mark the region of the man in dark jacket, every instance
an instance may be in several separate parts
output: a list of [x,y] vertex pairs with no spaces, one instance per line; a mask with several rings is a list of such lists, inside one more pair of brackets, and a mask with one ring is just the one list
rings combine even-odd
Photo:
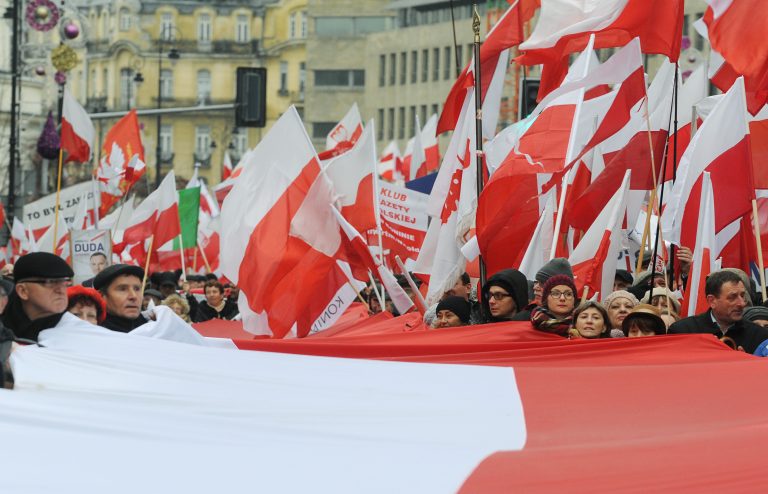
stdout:
[[239,312],[236,302],[224,299],[224,290],[223,286],[220,282],[211,280],[206,283],[204,288],[206,300],[199,304],[194,321],[201,322],[216,318],[230,320],[236,316]]
[[739,275],[732,272],[723,270],[714,272],[708,276],[705,286],[705,293],[710,309],[701,314],[685,318],[671,325],[669,329],[669,334],[698,333],[712,333],[726,342],[732,341],[737,348],[749,353],[754,353],[758,346],[768,339],[768,329],[743,319],[743,315],[746,305],[746,289]]
[[528,283],[525,275],[515,269],[507,269],[498,272],[489,278],[482,288],[482,307],[486,322],[496,322],[508,320],[524,321],[530,319],[530,312],[524,309],[528,304]]
[[63,259],[51,253],[37,252],[21,256],[15,265],[13,271],[16,285],[9,297],[8,303],[2,315],[2,323],[13,331],[16,337],[36,342],[40,331],[55,327],[59,322],[68,305],[67,288],[72,282],[73,270]]
[[142,297],[142,282],[144,275],[143,269],[137,266],[122,264],[116,264],[103,269],[94,279],[94,288],[100,291],[106,302],[107,308],[107,315],[105,319],[100,325],[111,330],[126,333],[149,321],[141,315]]

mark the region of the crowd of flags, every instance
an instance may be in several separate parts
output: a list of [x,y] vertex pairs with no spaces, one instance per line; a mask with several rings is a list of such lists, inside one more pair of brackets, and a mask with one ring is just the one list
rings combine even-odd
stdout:
[[[70,228],[111,228],[115,253],[122,260],[158,270],[178,267],[218,272],[241,288],[240,306],[246,330],[276,337],[303,336],[320,329],[356,298],[359,285],[376,278],[403,312],[413,305],[392,276],[398,267],[385,254],[379,192],[383,182],[404,182],[437,173],[425,212],[431,221],[418,251],[405,260],[413,274],[426,281],[426,303],[433,304],[467,271],[475,275],[479,255],[490,273],[517,266],[530,277],[553,256],[570,259],[580,296],[601,298],[609,293],[617,267],[634,270],[633,237],[639,250],[652,245],[651,237],[658,237],[659,270],[672,261],[667,245],[687,246],[695,252],[684,308],[687,314],[701,310],[703,279],[717,264],[763,273],[761,238],[768,224],[768,162],[768,45],[761,39],[766,13],[756,0],[713,1],[695,28],[713,44],[710,64],[695,69],[684,82],[676,63],[681,52],[684,0],[606,0],[597,7],[575,0],[514,0],[485,38],[479,50],[479,63],[469,62],[448,93],[442,113],[414,125],[415,132],[402,153],[394,140],[377,157],[374,121],[364,124],[356,103],[328,135],[324,151],[315,149],[295,108],[287,110],[258,144],[235,164],[225,155],[222,182],[211,191],[195,172],[186,189],[177,190],[174,172],[167,173],[160,186],[136,206],[129,193],[146,170],[136,112],[127,113],[107,134],[94,175],[99,197]],[[509,63],[542,66],[539,106],[525,119],[497,132],[504,79]],[[61,141],[67,160],[88,161],[95,145],[93,127],[84,108],[65,90]],[[16,217],[11,226],[13,255],[30,250],[51,250],[66,256],[66,224],[58,228],[62,235],[29,232]],[[652,81],[646,80],[644,54],[665,56]],[[479,77],[483,143],[477,143],[475,78]],[[439,156],[437,135],[453,130],[445,155]],[[602,64],[594,49],[617,48]],[[524,28],[538,10],[538,22],[529,36]],[[725,93],[707,98],[709,81]],[[660,222],[659,233],[650,227],[651,218]],[[486,184],[478,196],[478,175]]]

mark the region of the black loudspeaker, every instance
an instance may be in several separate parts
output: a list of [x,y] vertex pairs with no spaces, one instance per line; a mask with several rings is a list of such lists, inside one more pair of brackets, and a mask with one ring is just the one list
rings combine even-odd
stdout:
[[521,80],[521,89],[519,115],[519,119],[522,119],[530,115],[537,105],[537,97],[540,84],[540,79],[535,79],[527,78]]
[[237,80],[235,111],[235,125],[238,127],[264,127],[266,123],[266,68],[238,67],[236,72]]

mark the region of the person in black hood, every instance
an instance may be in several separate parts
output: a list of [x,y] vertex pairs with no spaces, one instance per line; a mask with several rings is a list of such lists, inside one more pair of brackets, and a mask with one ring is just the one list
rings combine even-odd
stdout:
[[36,342],[41,330],[52,328],[58,324],[68,305],[67,287],[71,285],[74,273],[70,266],[61,257],[45,252],[37,252],[21,256],[14,267],[15,288],[9,296],[8,304],[2,315],[2,323],[13,331],[16,337]]
[[530,312],[524,309],[528,304],[528,283],[525,275],[515,269],[508,269],[497,272],[489,278],[482,288],[482,302],[483,314],[486,322],[498,322],[508,320],[522,321],[530,319]]
[[94,279],[94,288],[100,291],[106,302],[107,308],[107,316],[99,325],[111,330],[126,333],[148,322],[141,314],[143,269],[137,266],[122,264],[116,264],[103,269]]

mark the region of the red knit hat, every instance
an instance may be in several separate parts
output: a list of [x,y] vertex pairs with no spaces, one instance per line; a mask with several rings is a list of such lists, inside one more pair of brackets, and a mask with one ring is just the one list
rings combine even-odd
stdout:
[[97,318],[99,322],[103,322],[106,317],[106,302],[98,291],[92,288],[85,287],[81,285],[75,285],[67,288],[68,304],[68,309],[72,308],[75,304],[84,299],[91,302],[95,305],[97,312]]
[[560,285],[567,286],[573,291],[574,297],[576,297],[577,291],[574,281],[570,276],[564,275],[556,275],[549,278],[544,284],[542,288],[542,306],[546,306],[550,291],[555,287]]

